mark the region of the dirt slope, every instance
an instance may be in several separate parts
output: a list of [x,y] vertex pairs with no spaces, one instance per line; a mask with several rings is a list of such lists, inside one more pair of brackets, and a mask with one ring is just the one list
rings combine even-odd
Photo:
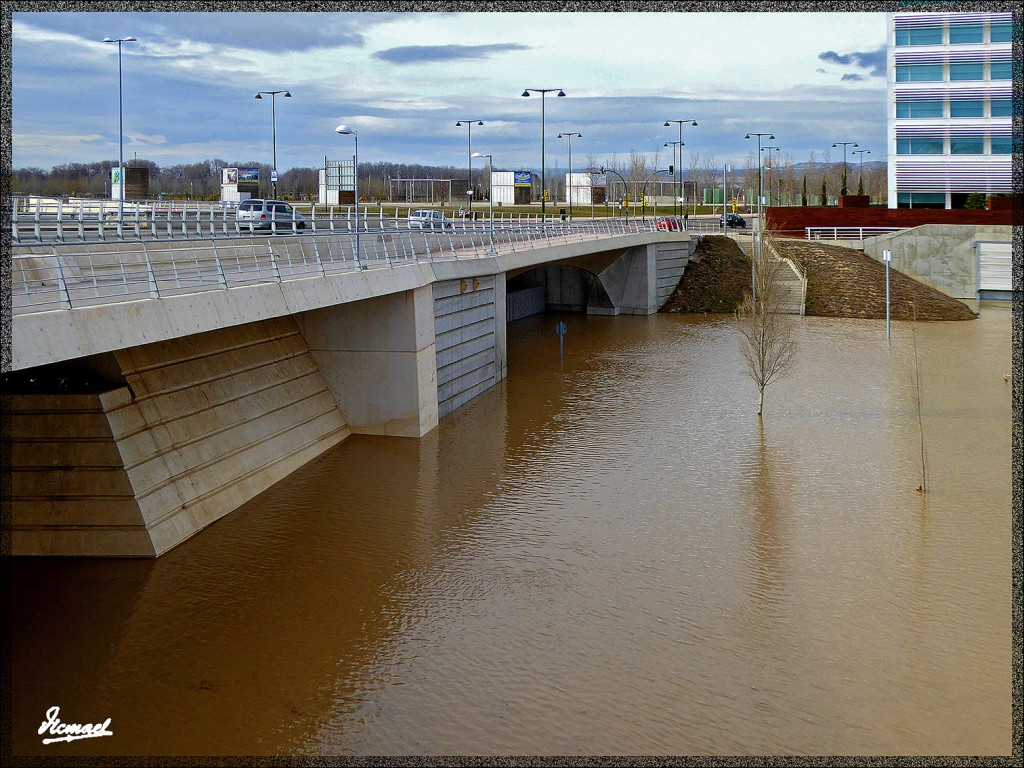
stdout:
[[[885,268],[859,251],[843,247],[795,240],[776,240],[776,247],[780,255],[795,257],[805,268],[808,278],[806,314],[832,317],[885,318]],[[734,239],[722,236],[708,236],[694,250],[700,261],[691,260],[681,281],[661,311],[693,313],[732,313],[738,305],[745,291],[749,291],[751,263]],[[892,319],[910,319],[915,313],[918,320],[956,320],[973,319],[976,315],[960,302],[895,270],[891,270],[890,277]]]

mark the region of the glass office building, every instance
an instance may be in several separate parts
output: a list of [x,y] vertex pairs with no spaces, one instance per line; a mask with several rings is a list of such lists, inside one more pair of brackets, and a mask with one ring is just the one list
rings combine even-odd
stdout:
[[963,208],[969,193],[999,194],[1012,192],[1012,24],[1011,13],[887,13],[888,41],[888,203],[890,208]]

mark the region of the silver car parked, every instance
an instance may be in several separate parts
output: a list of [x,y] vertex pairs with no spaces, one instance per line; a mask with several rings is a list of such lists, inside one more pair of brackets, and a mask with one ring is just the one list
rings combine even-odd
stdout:
[[439,210],[425,209],[421,209],[409,213],[408,225],[409,229],[454,229],[455,225],[455,221],[445,218],[443,212]]
[[297,230],[305,230],[306,222],[303,216],[285,201],[251,198],[241,202],[236,212],[236,221],[240,230],[255,229],[261,230],[274,228],[279,232],[285,232],[292,231],[293,227]]

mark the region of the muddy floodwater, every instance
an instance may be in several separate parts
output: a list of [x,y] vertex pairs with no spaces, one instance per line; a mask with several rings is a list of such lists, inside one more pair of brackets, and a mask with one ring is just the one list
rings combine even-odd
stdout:
[[[354,436],[156,561],[19,560],[11,564],[13,677],[10,697],[14,754],[54,755],[735,754],[1011,754],[1011,308],[993,302],[972,322],[896,324],[888,345],[883,321],[797,318],[800,352],[792,376],[767,388],[763,427],[758,424],[756,389],[744,375],[731,317],[722,316],[587,317],[544,314],[509,325],[508,379],[451,415],[423,440]],[[65,723],[109,723],[110,736],[44,745],[38,728],[54,706]],[[914,338],[922,383],[920,418],[913,396]],[[553,326],[568,324],[562,362]],[[922,430],[928,491],[920,495]]]

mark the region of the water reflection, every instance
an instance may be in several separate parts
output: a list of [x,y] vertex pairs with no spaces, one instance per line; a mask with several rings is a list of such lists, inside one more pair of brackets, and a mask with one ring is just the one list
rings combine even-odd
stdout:
[[[917,324],[931,492],[919,497],[917,414],[906,393],[904,361],[886,345],[880,323],[804,318],[800,324],[801,357],[795,375],[767,391],[763,427],[756,418],[756,391],[744,375],[729,317],[536,317],[509,327],[509,379],[450,416],[423,440],[355,436],[155,562],[14,562],[13,737],[16,754],[643,754],[1001,753],[1009,751],[1009,392],[1001,380],[1009,364],[1009,314],[995,307],[973,323]],[[44,747],[35,732],[48,706],[80,721],[111,717],[115,737]],[[562,362],[553,328],[560,318],[570,326]],[[907,324],[895,324],[894,345],[907,342]]]

